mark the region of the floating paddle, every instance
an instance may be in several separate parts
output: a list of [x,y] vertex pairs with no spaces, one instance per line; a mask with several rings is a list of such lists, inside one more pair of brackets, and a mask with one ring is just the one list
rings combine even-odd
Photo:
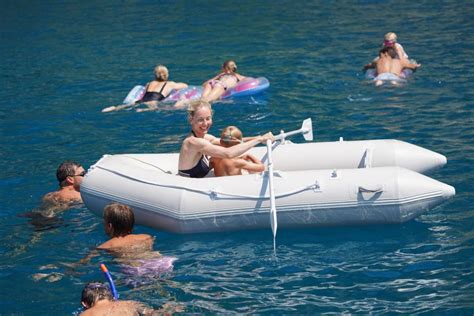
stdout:
[[113,295],[114,300],[118,300],[118,294],[115,285],[111,276],[107,268],[104,264],[101,264],[100,267],[103,272],[104,273],[109,284]]
[[[271,229],[272,227],[274,252],[276,251],[276,236],[278,224],[277,219],[277,214],[275,196],[273,178],[273,172],[272,149],[272,141],[268,139],[266,143],[267,147],[267,161],[269,181],[270,205],[271,206],[270,213]],[[281,133],[275,137],[275,141],[276,140],[283,142],[286,137],[301,133],[302,133],[306,141],[313,141],[312,121],[310,117],[309,119],[304,120],[301,128],[297,130],[292,131],[285,133],[282,130]]]

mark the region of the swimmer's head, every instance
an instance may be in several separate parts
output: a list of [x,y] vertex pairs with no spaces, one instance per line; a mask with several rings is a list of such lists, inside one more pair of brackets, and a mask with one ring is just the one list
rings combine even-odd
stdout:
[[240,129],[234,126],[229,126],[225,128],[224,128],[221,134],[220,142],[222,146],[227,147],[229,147],[242,143],[242,133]]
[[237,71],[237,66],[234,60],[228,60],[224,62],[222,67],[224,71],[234,73]]
[[128,235],[132,232],[135,221],[134,216],[132,209],[128,206],[123,204],[115,203],[111,203],[105,207],[103,213],[104,221],[106,232],[110,237],[122,237]]
[[211,116],[212,114],[212,108],[210,103],[204,100],[200,99],[189,103],[187,111],[188,111],[189,118],[192,119],[197,111],[202,107],[208,107],[211,112]]
[[112,292],[107,284],[100,282],[88,282],[85,286],[82,292],[81,300],[81,304],[87,309],[91,308],[97,301],[106,299],[111,301],[113,298]]
[[74,177],[79,176],[84,177],[85,173],[76,174],[77,169],[83,169],[83,167],[77,162],[68,160],[61,163],[56,172],[56,177],[59,183],[60,187],[66,186],[67,182],[68,181],[66,181],[68,177]]
[[397,56],[397,54],[394,48],[392,47],[384,47],[379,51],[379,55],[380,57],[385,54],[386,54],[392,58],[396,58]]
[[163,65],[159,65],[155,67],[154,71],[155,77],[157,81],[164,81],[168,80],[168,77],[169,75],[167,67]]
[[397,35],[393,32],[388,32],[390,33],[386,33],[384,37],[384,46],[386,47],[390,47],[394,46],[397,41]]

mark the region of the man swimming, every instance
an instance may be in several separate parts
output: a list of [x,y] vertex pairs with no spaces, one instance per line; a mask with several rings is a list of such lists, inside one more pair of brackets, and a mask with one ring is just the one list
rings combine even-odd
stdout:
[[373,66],[376,68],[376,72],[377,76],[374,79],[376,87],[382,85],[384,81],[389,81],[395,85],[399,83],[401,79],[401,75],[404,68],[413,69],[413,70],[421,66],[421,64],[411,63],[406,60],[401,60],[397,58],[397,53],[393,47],[383,47],[379,52],[379,58],[375,61]]

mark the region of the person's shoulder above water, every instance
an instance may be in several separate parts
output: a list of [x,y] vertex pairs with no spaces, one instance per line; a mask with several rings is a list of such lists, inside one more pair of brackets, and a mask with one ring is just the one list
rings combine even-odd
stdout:
[[98,246],[97,249],[106,250],[115,250],[120,249],[125,251],[127,249],[137,251],[150,251],[153,247],[154,238],[150,235],[146,234],[132,234],[135,221],[134,213],[130,207],[126,205],[117,203],[111,203],[104,208],[104,226],[107,234],[111,239]]
[[140,302],[127,300],[123,301],[113,300],[113,296],[109,286],[101,282],[88,282],[85,286],[82,292],[81,299],[81,304],[85,310],[80,315],[84,316],[121,315],[119,316],[128,315],[149,315],[153,314],[154,310],[148,306]]
[[68,209],[74,205],[82,203],[82,200],[80,192],[80,188],[83,178],[86,173],[83,167],[78,162],[67,160],[60,164],[56,171],[56,176],[59,186],[58,190],[45,194],[42,198],[42,202],[39,211],[49,217],[54,216],[55,213]]

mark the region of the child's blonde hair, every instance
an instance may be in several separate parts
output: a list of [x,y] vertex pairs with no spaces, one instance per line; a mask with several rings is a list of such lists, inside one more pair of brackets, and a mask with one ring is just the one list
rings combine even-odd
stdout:
[[235,126],[229,126],[225,128],[224,128],[221,134],[221,138],[220,141],[221,145],[225,147],[229,147],[242,143],[242,138],[243,136],[241,130]]
[[389,32],[385,34],[384,39],[386,41],[397,42],[397,35],[393,32]]

